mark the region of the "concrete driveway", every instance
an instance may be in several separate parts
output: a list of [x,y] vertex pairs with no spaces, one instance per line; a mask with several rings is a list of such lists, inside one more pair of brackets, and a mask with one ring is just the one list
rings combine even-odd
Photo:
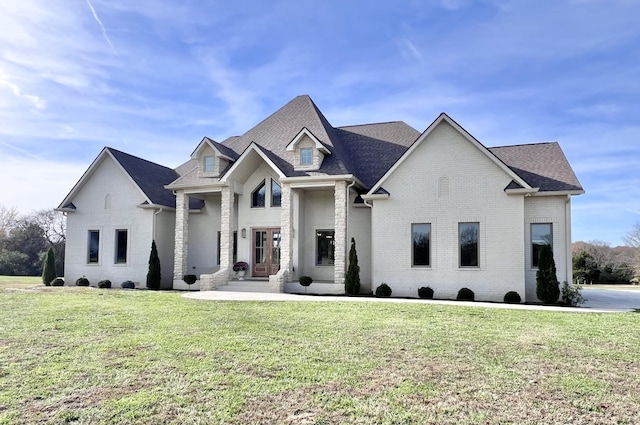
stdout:
[[585,308],[615,311],[632,311],[636,309],[640,309],[640,290],[611,289],[593,288],[583,287],[582,292],[583,297],[588,301],[582,306]]

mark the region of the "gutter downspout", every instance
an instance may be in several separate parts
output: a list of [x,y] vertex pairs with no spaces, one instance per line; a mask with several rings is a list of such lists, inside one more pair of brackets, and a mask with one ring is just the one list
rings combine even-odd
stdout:
[[[350,189],[354,187],[356,183],[355,179],[352,183],[347,186],[346,191],[346,216],[345,235],[348,239],[345,245],[345,260],[346,258],[345,265],[348,270],[348,266],[349,238],[349,218],[350,196]],[[345,270],[345,277],[346,275],[346,268]]]
[[157,217],[162,211],[163,213],[163,209],[161,206],[154,214],[153,222],[152,227],[152,240],[156,241],[157,218]]
[[566,195],[567,197],[565,204],[565,226],[566,260],[566,274],[565,279],[567,283],[571,284],[573,279],[572,263],[571,230],[571,195]]

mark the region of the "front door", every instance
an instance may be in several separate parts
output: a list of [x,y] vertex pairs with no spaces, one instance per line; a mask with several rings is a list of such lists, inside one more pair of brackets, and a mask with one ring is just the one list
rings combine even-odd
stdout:
[[277,273],[280,268],[280,243],[281,235],[280,228],[264,228],[260,229],[253,229],[253,258],[252,277],[265,277]]

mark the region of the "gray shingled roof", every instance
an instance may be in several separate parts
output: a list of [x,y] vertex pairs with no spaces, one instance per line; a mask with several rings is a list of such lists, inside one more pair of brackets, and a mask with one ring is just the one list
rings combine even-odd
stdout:
[[353,172],[365,186],[369,187],[373,186],[417,138],[421,133],[403,122],[397,121],[393,122],[343,127],[337,128],[336,132],[345,148],[349,151],[351,161],[354,165]]
[[[153,204],[175,208],[176,203],[175,196],[172,191],[163,187],[179,177],[178,173],[172,169],[117,150],[112,148],[107,147],[107,149],[131,177]],[[198,209],[202,208],[202,201],[192,198],[191,197],[190,208],[194,209]]]
[[539,188],[541,192],[562,191],[583,191],[582,187],[565,156],[558,142],[549,143],[543,143],[509,146],[489,148],[489,150],[501,160],[532,187]]
[[[231,137],[221,143],[211,142],[226,155],[237,158],[253,142],[274,162],[286,176],[353,174],[368,188],[372,187],[420,135],[418,131],[401,121],[333,128],[308,95],[298,96],[242,135]],[[492,152],[518,175],[533,187],[539,187],[541,191],[583,190],[557,142],[536,144],[488,148]],[[320,169],[316,171],[294,171],[293,152],[287,151],[286,147],[303,128],[307,128],[322,143],[330,150],[331,154],[326,156]],[[211,178],[198,177],[195,162],[190,172],[182,165],[180,185],[205,185],[212,182]]]

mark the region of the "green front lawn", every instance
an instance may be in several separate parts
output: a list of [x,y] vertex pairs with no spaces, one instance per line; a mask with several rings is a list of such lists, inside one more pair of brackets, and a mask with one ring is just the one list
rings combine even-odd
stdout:
[[546,423],[634,424],[640,416],[640,314],[584,314],[474,308],[430,304],[319,302],[208,302],[183,299],[179,293],[66,287],[22,286],[0,281],[0,424],[48,423],[135,424],[165,423],[184,424],[244,424],[248,423],[315,424],[353,423],[372,424],[531,424]]

